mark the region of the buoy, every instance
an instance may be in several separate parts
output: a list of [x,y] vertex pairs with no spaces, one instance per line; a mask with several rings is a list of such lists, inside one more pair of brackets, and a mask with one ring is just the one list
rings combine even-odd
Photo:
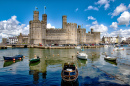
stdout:
[[114,49],[113,50],[114,52]]
[[15,61],[15,58],[13,58],[13,61]]
[[124,49],[123,48],[123,50],[124,50]]

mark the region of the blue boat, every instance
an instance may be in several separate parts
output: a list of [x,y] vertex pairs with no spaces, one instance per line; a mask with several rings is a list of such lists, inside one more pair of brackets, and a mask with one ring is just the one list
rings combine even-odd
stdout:
[[3,56],[4,60],[7,61],[18,60],[23,58],[23,55],[17,55],[13,56],[12,57],[10,56]]

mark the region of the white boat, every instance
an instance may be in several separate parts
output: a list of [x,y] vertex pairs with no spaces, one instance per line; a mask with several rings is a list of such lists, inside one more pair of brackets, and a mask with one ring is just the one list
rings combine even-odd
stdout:
[[116,61],[117,58],[114,58],[112,57],[107,56],[103,58],[106,60],[112,61]]
[[82,59],[87,59],[88,57],[89,56],[85,53],[79,53],[78,55],[77,53],[77,58]]
[[112,50],[118,51],[123,50],[125,49],[123,48],[119,48],[117,47]]
[[74,48],[78,49],[82,49],[81,48],[80,46],[78,46]]
[[108,45],[104,45],[105,48],[108,48]]

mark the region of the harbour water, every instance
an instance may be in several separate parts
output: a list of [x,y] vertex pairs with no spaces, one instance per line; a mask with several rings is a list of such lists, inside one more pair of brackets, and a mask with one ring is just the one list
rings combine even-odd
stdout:
[[[130,84],[130,47],[122,47],[125,49],[121,51],[113,51],[113,46],[107,48],[101,47],[103,48],[88,48],[90,49],[85,48],[83,52],[81,49],[47,49],[27,48],[13,48],[15,49],[9,48],[4,50],[0,50],[0,86],[6,86],[8,85],[13,86],[18,85],[25,86],[23,85],[36,86],[34,85],[41,86],[59,86],[63,85],[64,86],[68,86],[68,83],[62,81],[61,74],[62,68],[64,63],[69,62],[74,62],[78,69],[79,74],[78,79],[75,83],[69,83],[69,85],[76,86],[107,86],[111,85],[116,86],[120,86],[124,85],[129,86]],[[22,59],[24,60],[13,62],[4,62],[3,57],[4,56],[13,56],[18,54],[22,54],[26,57]],[[88,60],[81,60],[76,58],[77,51],[86,53],[88,54]],[[103,52],[104,54],[104,52],[113,57],[118,57],[116,62],[105,61],[104,58]],[[40,57],[41,58],[40,62],[38,62],[34,64],[29,64],[29,59],[34,58],[34,54]],[[72,58],[73,55],[73,60]]]

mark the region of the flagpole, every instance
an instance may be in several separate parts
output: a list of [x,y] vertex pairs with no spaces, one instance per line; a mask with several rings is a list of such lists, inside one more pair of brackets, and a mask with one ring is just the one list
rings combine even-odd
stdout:
[[44,15],[45,13],[45,5],[44,7]]

